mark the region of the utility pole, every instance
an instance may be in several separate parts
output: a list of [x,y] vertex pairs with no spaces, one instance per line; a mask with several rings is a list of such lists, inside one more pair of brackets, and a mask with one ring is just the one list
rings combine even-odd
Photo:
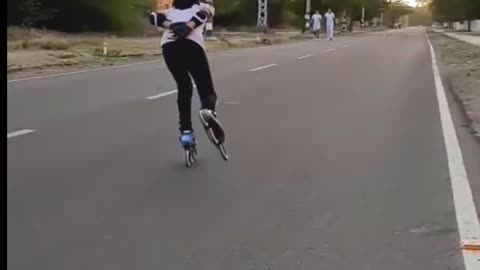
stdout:
[[268,26],[268,4],[268,0],[258,0],[258,9],[257,26],[260,31],[264,32],[267,30]]
[[381,26],[384,26],[385,24],[384,13],[385,11],[392,2],[392,0],[387,0],[382,6],[382,11],[380,15],[380,22]]
[[361,26],[362,28],[365,27],[365,8],[366,7],[362,6],[362,13],[361,22]]
[[308,31],[309,31],[310,27],[310,23],[311,17],[310,18],[311,8],[311,0],[306,0],[305,5],[305,25],[303,31],[303,32]]
[[[205,30],[205,35],[206,37],[211,38],[213,35],[213,16],[209,16],[206,23]],[[206,3],[212,6],[213,8],[213,0],[206,0]]]

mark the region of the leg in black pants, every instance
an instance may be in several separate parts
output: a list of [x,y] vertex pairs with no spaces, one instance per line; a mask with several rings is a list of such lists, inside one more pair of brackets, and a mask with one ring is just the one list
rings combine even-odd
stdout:
[[177,84],[178,90],[178,96],[177,101],[180,120],[180,131],[192,130],[191,115],[191,101],[193,88],[190,76],[192,76],[196,84],[202,105],[202,109],[207,109],[215,111],[217,97],[215,92],[208,62],[204,49],[199,45],[193,41],[189,40],[178,40],[163,45],[163,52],[166,64],[173,76]]
[[207,57],[204,49],[192,41],[192,57],[195,61],[188,62],[188,68],[189,72],[196,84],[201,103],[202,109],[208,109],[214,112],[216,107],[217,97],[214,87],[210,69]]

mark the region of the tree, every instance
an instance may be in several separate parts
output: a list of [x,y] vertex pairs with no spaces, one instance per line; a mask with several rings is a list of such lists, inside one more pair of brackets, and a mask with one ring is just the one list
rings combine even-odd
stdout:
[[45,27],[65,31],[81,31],[85,30],[104,31],[127,31],[135,28],[138,24],[140,14],[142,14],[146,8],[147,0],[104,0],[100,1],[94,0],[8,0],[7,5],[7,25],[21,25],[31,27]]
[[[141,16],[145,11],[152,0],[7,0],[8,11],[7,16],[7,25],[26,25],[36,27],[45,27],[68,32],[83,31],[110,31],[123,32],[136,29],[139,24]],[[363,6],[367,20],[378,16],[385,6],[386,0],[311,0],[313,11],[317,9],[324,13],[330,7],[336,14],[339,19],[345,11],[351,22],[360,20]],[[215,0],[216,14],[215,23],[228,26],[235,25],[255,25],[257,20],[257,6],[258,0]],[[270,26],[299,26],[303,25],[305,9],[305,0],[268,0],[268,21]],[[470,1],[468,0],[453,0],[457,1]]]
[[413,8],[409,6],[402,0],[397,0],[388,4],[388,6],[386,9],[386,13],[385,15],[388,21],[390,21],[390,22],[392,26],[397,22],[400,17],[404,16],[413,12]]
[[19,25],[27,27],[31,27],[35,25],[45,21],[49,19],[52,13],[51,10],[44,9],[40,0],[7,0],[7,25]]
[[434,18],[436,21],[445,22],[463,21],[466,20],[468,21],[468,30],[471,31],[471,20],[480,19],[480,1],[476,0],[432,0],[430,6],[433,13]]
[[462,0],[460,4],[462,8],[461,15],[462,15],[464,19],[468,21],[468,30],[470,33],[471,29],[471,21],[475,19],[480,19],[480,1],[478,0]]
[[323,0],[322,3],[327,8],[331,8],[337,15],[339,18],[344,11],[346,15],[349,19],[350,17],[348,28],[351,31],[353,27],[353,22],[361,20],[362,14],[362,8],[365,8],[365,19],[369,20],[375,17],[378,17],[386,3],[386,0]]

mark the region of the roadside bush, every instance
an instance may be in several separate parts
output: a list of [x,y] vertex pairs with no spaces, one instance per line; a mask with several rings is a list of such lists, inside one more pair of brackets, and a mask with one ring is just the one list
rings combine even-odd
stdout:
[[69,48],[70,44],[66,41],[62,40],[48,39],[28,39],[23,41],[21,45],[23,49],[34,49],[55,50],[65,50]]

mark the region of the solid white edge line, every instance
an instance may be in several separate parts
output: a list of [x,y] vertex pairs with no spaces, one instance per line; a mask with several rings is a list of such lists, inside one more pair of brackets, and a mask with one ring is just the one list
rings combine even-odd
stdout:
[[313,56],[309,54],[308,55],[304,55],[304,56],[297,57],[297,60],[300,60],[305,59]]
[[171,95],[175,94],[179,91],[175,89],[176,90],[173,90],[166,92],[151,96],[144,98],[148,100],[153,100],[157,99]]
[[[435,54],[434,49],[428,35],[426,36],[432,60],[432,65],[435,85],[440,114],[444,140],[447,154],[451,185],[459,235],[461,243],[471,243],[475,245],[480,244],[480,225],[474,201],[461,150],[449,108],[444,86],[443,85]],[[471,250],[462,249],[463,256],[466,270],[476,270],[480,269],[480,252],[476,252]]]
[[267,65],[251,69],[249,70],[252,72],[261,70],[276,66],[278,65],[276,64],[270,64],[268,65]]
[[23,129],[21,130],[16,131],[9,133],[7,133],[7,139],[13,138],[16,137],[28,134],[35,132],[37,130],[31,129]]

